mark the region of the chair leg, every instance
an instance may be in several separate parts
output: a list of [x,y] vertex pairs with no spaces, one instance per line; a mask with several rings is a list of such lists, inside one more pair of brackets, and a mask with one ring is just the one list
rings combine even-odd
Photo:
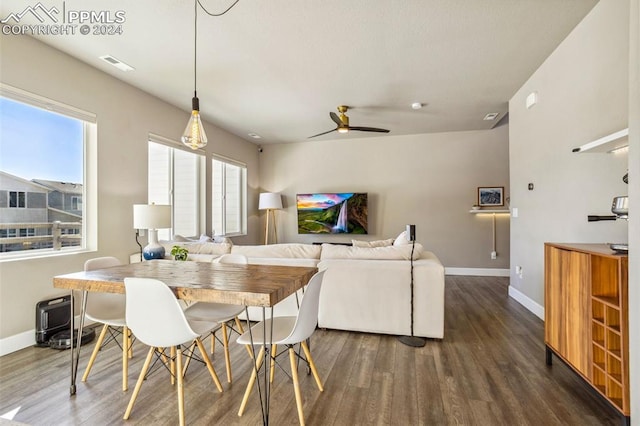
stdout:
[[273,383],[275,370],[275,358],[277,354],[277,345],[273,343],[270,356],[271,360],[270,361],[270,382]]
[[216,386],[219,392],[223,392],[222,386],[206,352],[206,350],[200,339],[195,339],[195,343],[200,351],[206,366],[209,371]]
[[[192,357],[190,356],[188,357],[187,357],[185,362],[183,366],[182,373],[183,376],[186,375],[186,372],[190,363]],[[193,353],[196,346],[196,342],[195,340],[189,348],[189,352],[192,353]]]
[[228,342],[228,332],[226,324],[223,323],[221,327],[222,329],[222,340],[224,352],[226,368],[228,383],[232,383],[232,379],[231,366],[229,351]]
[[235,318],[235,322],[240,334],[242,334],[244,333],[244,329],[241,322],[237,316]]
[[256,368],[252,369],[250,380],[247,386],[240,408],[238,412],[238,416],[242,416],[245,408],[248,401],[249,396],[257,378],[257,371],[259,370],[263,360],[265,348],[262,346],[259,352],[257,359],[255,363],[255,367]]
[[175,362],[176,354],[176,349],[173,345],[170,349],[170,365],[171,379],[171,383],[173,386],[176,382],[175,383],[176,375],[176,366]]
[[[184,401],[183,374],[178,374],[177,377],[178,399],[179,421],[180,426],[185,426]],[[175,351],[176,353],[176,357],[177,371],[182,373],[182,350],[180,346],[178,346]]]
[[302,347],[311,370],[315,379],[316,383],[318,387],[321,392],[323,391],[323,387],[318,373],[314,362],[307,344],[306,341],[304,341],[300,343]]
[[128,327],[124,326],[122,332],[123,339],[122,344],[122,348],[123,352],[122,357],[122,390],[127,392],[128,386],[128,363],[129,353],[130,349],[128,344],[130,339],[129,338],[129,332]]
[[216,338],[215,337],[215,331],[213,331],[211,332],[211,336],[210,347],[212,356],[214,355],[215,349]]
[[127,340],[128,354],[128,358],[133,358],[133,342],[131,330],[127,327],[126,329],[127,333]]
[[105,338],[107,331],[109,326],[105,324],[102,329],[91,356],[82,378],[82,382],[86,382],[94,362],[101,347]]
[[302,400],[300,390],[298,373],[297,370],[296,355],[295,351],[291,345],[289,348],[289,355],[295,396],[300,425],[303,426],[305,424],[302,404]]
[[138,394],[143,383],[151,362],[152,357],[156,348],[151,347],[148,353],[143,366],[142,370],[138,379],[129,403],[124,415],[123,419],[127,420],[129,417]]

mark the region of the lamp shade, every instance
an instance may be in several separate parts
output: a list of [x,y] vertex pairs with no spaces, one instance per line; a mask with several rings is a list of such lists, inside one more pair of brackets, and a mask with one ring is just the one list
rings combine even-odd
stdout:
[[281,196],[279,193],[260,193],[259,202],[259,210],[272,209],[281,209],[283,208]]
[[134,229],[156,229],[171,228],[171,205],[141,204],[137,204],[133,206],[133,225]]

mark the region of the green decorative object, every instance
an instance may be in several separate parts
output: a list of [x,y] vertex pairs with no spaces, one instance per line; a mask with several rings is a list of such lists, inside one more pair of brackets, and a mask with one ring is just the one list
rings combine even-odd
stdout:
[[188,256],[188,250],[185,248],[181,247],[177,245],[173,245],[172,249],[170,254],[173,256],[176,261],[186,261]]

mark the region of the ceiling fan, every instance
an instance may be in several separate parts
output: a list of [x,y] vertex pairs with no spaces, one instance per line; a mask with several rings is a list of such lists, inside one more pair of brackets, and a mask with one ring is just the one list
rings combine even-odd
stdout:
[[337,107],[337,111],[341,114],[339,115],[333,112],[329,113],[330,117],[338,126],[334,129],[324,132],[309,137],[307,138],[312,138],[333,132],[333,131],[337,131],[340,133],[347,133],[350,131],[361,131],[368,132],[389,133],[389,130],[385,129],[371,127],[351,126],[349,124],[349,117],[345,114],[349,108],[348,106],[342,105]]

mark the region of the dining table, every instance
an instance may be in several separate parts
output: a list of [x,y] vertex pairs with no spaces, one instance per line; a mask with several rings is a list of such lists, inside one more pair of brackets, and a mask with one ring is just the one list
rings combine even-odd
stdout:
[[[124,279],[128,277],[155,278],[163,282],[171,288],[177,298],[189,302],[213,302],[262,307],[263,320],[271,316],[275,305],[305,286],[317,271],[316,267],[305,267],[249,264],[245,265],[189,261],[151,260],[106,268],[60,275],[53,277],[53,287],[70,290],[71,296],[71,315],[70,336],[75,336],[71,340],[71,379],[70,394],[75,395],[77,391],[76,384],[77,372],[88,292],[125,293]],[[269,423],[270,384],[268,371],[271,362],[266,362],[271,355],[271,345],[267,345],[262,363],[263,379],[256,381],[259,390],[263,421],[265,425]],[[75,324],[74,291],[81,292],[80,323],[76,332]],[[256,347],[252,344],[254,359],[256,359]]]

